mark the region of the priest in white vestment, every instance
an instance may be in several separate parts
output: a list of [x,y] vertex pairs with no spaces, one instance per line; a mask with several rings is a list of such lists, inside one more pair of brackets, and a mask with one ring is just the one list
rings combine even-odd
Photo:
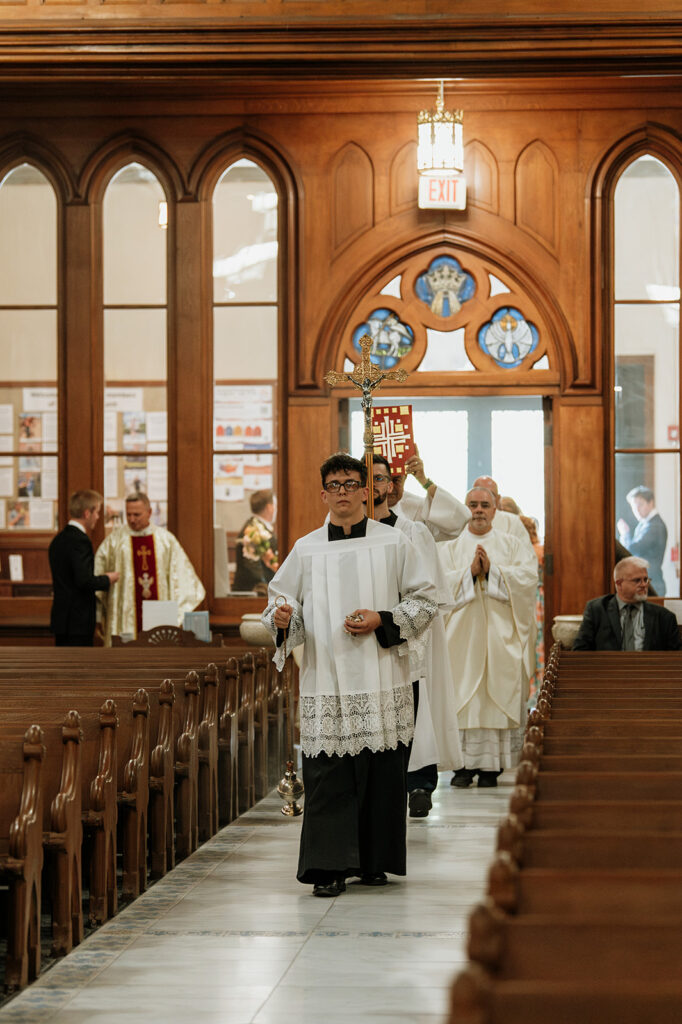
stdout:
[[446,629],[451,660],[455,670],[458,715],[465,766],[454,774],[453,785],[463,787],[469,786],[477,774],[479,787],[495,786],[500,772],[516,766],[523,731],[526,675],[524,656],[534,622],[537,575],[537,560],[533,551],[514,537],[495,530],[496,509],[493,493],[483,488],[474,488],[467,496],[466,503],[472,515],[470,524],[458,539],[440,546],[444,567],[449,576],[454,609],[447,620]]
[[151,506],[147,495],[137,491],[126,498],[126,524],[113,530],[98,548],[95,557],[95,572],[100,574],[116,570],[120,575],[120,581],[113,590],[99,595],[98,618],[101,623],[105,645],[110,647],[112,635],[126,634],[135,638],[142,627],[142,600],[176,601],[178,605],[178,626],[182,626],[185,612],[193,611],[205,597],[205,590],[182,546],[172,533],[164,528],[151,524]]
[[358,876],[365,885],[385,885],[387,873],[406,874],[406,760],[415,727],[410,655],[418,656],[425,643],[424,634],[437,612],[437,592],[421,565],[417,550],[402,532],[365,518],[366,466],[343,452],[330,457],[321,467],[323,503],[329,508],[330,523],[298,540],[269,585],[269,603],[262,620],[276,638],[275,663],[280,670],[289,651],[304,642],[300,681],[300,720],[305,806],[297,878],[304,883],[312,883],[314,896],[336,896],[345,890],[347,877]]
[[407,780],[409,813],[411,817],[427,817],[432,805],[431,795],[438,785],[438,770],[459,769],[463,764],[455,697],[455,690],[444,626],[444,614],[452,609],[452,601],[435,540],[424,524],[396,514],[396,507],[390,509],[388,502],[393,489],[390,464],[383,455],[374,455],[374,519],[404,532],[416,547],[438,594],[439,612],[429,627],[429,642],[421,659],[412,659],[411,671],[414,689],[416,717],[414,738],[409,759]]
[[457,537],[468,523],[470,516],[465,505],[443,488],[439,486],[426,476],[423,462],[415,445],[415,454],[409,458],[405,464],[406,473],[413,475],[424,489],[425,493],[423,497],[404,491],[405,474],[392,474],[393,489],[388,496],[388,506],[400,517],[422,523],[427,527],[437,542],[453,539]]
[[[510,534],[518,539],[522,545],[532,552],[537,562],[537,555],[531,541],[530,536],[519,515],[504,510],[501,506],[501,499],[496,481],[492,477],[484,476],[476,479],[471,487],[482,487],[491,491],[495,500],[495,527],[497,531]],[[537,622],[534,618],[524,653],[524,667],[526,678],[524,686],[525,692],[525,700],[527,700],[530,692],[530,681],[536,676],[537,662],[536,650],[537,636]]]

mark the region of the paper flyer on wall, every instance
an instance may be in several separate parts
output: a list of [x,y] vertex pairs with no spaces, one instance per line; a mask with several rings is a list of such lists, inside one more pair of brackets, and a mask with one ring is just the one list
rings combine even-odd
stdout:
[[104,406],[105,411],[122,412],[135,412],[143,409],[143,389],[140,387],[131,388],[119,387],[105,387]]
[[14,406],[11,404],[0,404],[0,435],[6,434],[13,435],[14,429]]
[[118,441],[118,415],[115,410],[107,409],[104,412],[104,449],[107,451],[115,451],[119,448]]
[[22,390],[22,407],[31,413],[40,412],[57,412],[57,387],[24,387]]
[[145,451],[147,441],[146,416],[144,412],[139,411],[122,413],[122,446],[124,451]]
[[54,503],[50,501],[30,499],[29,503],[30,515],[30,524],[32,529],[37,529],[52,530],[54,526]]
[[239,456],[214,456],[214,496],[216,501],[240,501],[244,499],[244,473],[243,458]]
[[0,468],[0,496],[9,497],[14,497],[14,467],[13,466]]
[[57,459],[53,457],[43,457],[41,460],[41,498],[56,502],[58,495],[58,468]]
[[41,413],[33,413],[21,412],[18,417],[18,446],[20,451],[41,451],[43,442],[43,421]]
[[165,456],[149,456],[147,459],[147,493],[150,500],[165,501],[167,497],[168,484],[167,459]]
[[[167,443],[167,413],[164,411],[146,412],[147,440],[148,450],[156,450],[160,451],[165,450]],[[161,445],[157,448],[152,448],[151,446]]]
[[17,490],[17,497],[34,498],[42,497],[42,460],[37,456],[32,455],[22,456],[18,459]]
[[107,500],[118,497],[119,491],[118,475],[119,459],[114,456],[104,456],[104,492]]
[[8,503],[7,519],[7,529],[19,529],[28,528],[30,525],[29,500],[25,499],[12,501]]

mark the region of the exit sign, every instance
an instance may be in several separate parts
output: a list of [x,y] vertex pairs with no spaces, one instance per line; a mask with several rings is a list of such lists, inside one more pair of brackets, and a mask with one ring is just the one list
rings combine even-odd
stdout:
[[466,181],[463,175],[453,172],[435,176],[421,174],[419,178],[419,208],[426,209],[466,209]]

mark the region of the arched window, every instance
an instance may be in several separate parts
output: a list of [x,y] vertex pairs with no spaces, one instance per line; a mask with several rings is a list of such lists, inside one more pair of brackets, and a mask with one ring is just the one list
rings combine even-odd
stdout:
[[214,366],[213,453],[215,567],[215,597],[223,597],[236,592],[250,592],[270,579],[275,565],[276,542],[271,539],[274,524],[278,450],[276,392],[278,369],[278,195],[274,184],[266,172],[250,159],[239,159],[228,168],[217,183],[213,199],[213,340]]
[[615,455],[614,460],[616,536],[627,550],[647,559],[653,587],[660,596],[679,596],[680,450],[679,430],[680,318],[680,211],[678,183],[668,167],[653,155],[645,154],[631,162],[618,178],[614,196],[613,359]]
[[[41,171],[26,162],[13,168],[0,182],[0,377],[0,529],[13,532],[15,549],[22,546],[16,535],[28,531],[53,531],[57,529],[58,469],[58,417],[57,200],[52,185]],[[40,573],[27,568],[25,579],[39,576],[49,581],[46,556]],[[23,564],[15,562],[11,577],[16,581],[23,574]],[[8,565],[2,564],[2,578],[9,578]]]
[[168,462],[167,401],[167,245],[168,205],[165,193],[153,172],[138,163],[129,163],[113,177],[106,190],[103,206],[104,379],[104,470],[105,530],[124,522],[124,497],[139,490],[148,494],[152,507],[152,521],[158,525],[167,525]]

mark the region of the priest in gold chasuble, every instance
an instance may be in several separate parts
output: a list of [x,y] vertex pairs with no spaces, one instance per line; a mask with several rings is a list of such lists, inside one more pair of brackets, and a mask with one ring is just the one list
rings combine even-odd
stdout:
[[102,624],[105,644],[110,646],[112,635],[129,634],[135,637],[142,627],[142,602],[146,600],[176,601],[178,605],[178,626],[182,625],[185,612],[194,610],[205,597],[205,590],[183,548],[171,532],[150,523],[151,509],[146,494],[136,493],[125,500],[127,524],[116,529],[102,542],[95,555],[95,565],[103,567],[100,572],[117,571],[121,574],[119,582],[112,592],[103,593],[98,605],[98,615]]

